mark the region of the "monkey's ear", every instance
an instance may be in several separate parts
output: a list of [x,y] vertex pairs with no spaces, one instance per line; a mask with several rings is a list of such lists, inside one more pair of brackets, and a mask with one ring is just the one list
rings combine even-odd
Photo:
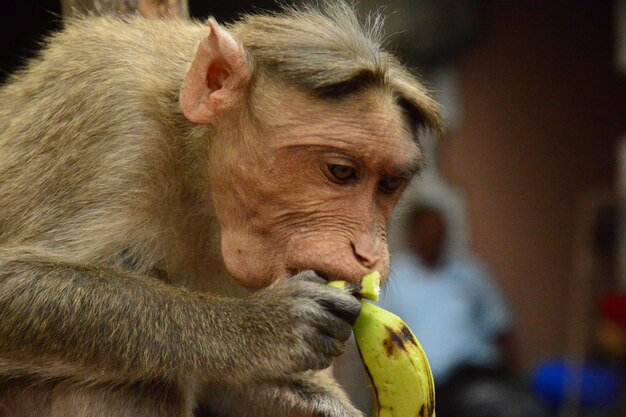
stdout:
[[201,124],[213,123],[222,115],[238,105],[243,99],[244,93],[250,78],[250,72],[245,63],[242,51],[237,42],[229,33],[218,25],[214,20],[210,19],[208,23],[210,32],[200,44],[190,68],[187,73],[181,88],[179,100],[180,106],[187,119],[194,123]]

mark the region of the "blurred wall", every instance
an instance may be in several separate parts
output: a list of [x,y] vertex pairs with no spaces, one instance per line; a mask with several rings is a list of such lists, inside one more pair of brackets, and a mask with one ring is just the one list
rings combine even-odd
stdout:
[[481,32],[473,47],[459,60],[459,74],[464,120],[442,143],[442,171],[452,184],[463,189],[467,201],[471,248],[491,266],[516,310],[518,321],[516,337],[520,362],[527,369],[543,358],[563,353],[569,288],[572,274],[572,255],[576,205],[586,188],[612,184],[615,169],[614,152],[616,138],[626,132],[626,78],[620,78],[612,67],[613,21],[610,1],[540,2],[493,1],[481,3]]

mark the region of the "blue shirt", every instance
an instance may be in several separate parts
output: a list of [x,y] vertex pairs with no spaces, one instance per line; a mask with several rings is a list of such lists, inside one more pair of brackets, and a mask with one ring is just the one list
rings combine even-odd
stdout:
[[510,329],[512,319],[504,299],[499,290],[491,280],[485,268],[469,256],[450,259],[435,269],[425,268],[416,256],[406,252],[400,254],[393,259],[391,267],[390,281],[383,290],[380,306],[400,316],[409,326],[418,338],[428,357],[436,383],[443,383],[457,366],[470,365],[493,367],[498,365],[501,360],[501,355],[495,343],[498,337]]

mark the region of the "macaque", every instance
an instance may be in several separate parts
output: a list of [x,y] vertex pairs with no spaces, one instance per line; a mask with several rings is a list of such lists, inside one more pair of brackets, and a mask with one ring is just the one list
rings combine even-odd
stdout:
[[230,25],[139,18],[88,17],[70,20],[62,31],[49,38],[40,54],[0,89],[0,415],[49,417],[230,416],[360,417],[327,369],[342,350],[361,305],[351,294],[326,285],[327,280],[357,281],[370,270],[388,274],[386,225],[404,188],[422,164],[415,132],[440,126],[437,106],[417,80],[381,47],[379,27],[359,24],[351,7],[341,2],[316,8],[285,8],[281,13],[249,15]]

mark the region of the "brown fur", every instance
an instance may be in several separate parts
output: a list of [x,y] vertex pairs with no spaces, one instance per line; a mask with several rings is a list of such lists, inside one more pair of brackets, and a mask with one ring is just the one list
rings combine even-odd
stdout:
[[[340,351],[359,303],[350,296],[327,286],[310,272],[280,283],[282,278],[308,268],[336,278],[355,280],[370,269],[387,270],[385,226],[402,189],[386,196],[378,192],[379,180],[419,160],[410,124],[438,128],[436,106],[421,86],[379,44],[377,27],[362,31],[349,7],[339,3],[322,12],[312,9],[292,10],[276,15],[248,16],[227,28],[240,43],[246,74],[217,121],[206,125],[190,124],[179,107],[179,93],[199,43],[208,36],[206,24],[139,19],[94,18],[71,21],[63,31],[51,37],[39,56],[0,89],[0,416],[189,416],[195,406],[216,415],[315,415],[351,417],[359,415],[330,377],[314,370],[325,368]],[[364,179],[352,187],[322,182],[308,183],[314,170],[302,163],[314,155],[301,143],[315,141],[311,148],[336,146],[361,161]],[[263,289],[248,296],[230,277],[244,285]],[[225,57],[227,77],[234,74]]]

